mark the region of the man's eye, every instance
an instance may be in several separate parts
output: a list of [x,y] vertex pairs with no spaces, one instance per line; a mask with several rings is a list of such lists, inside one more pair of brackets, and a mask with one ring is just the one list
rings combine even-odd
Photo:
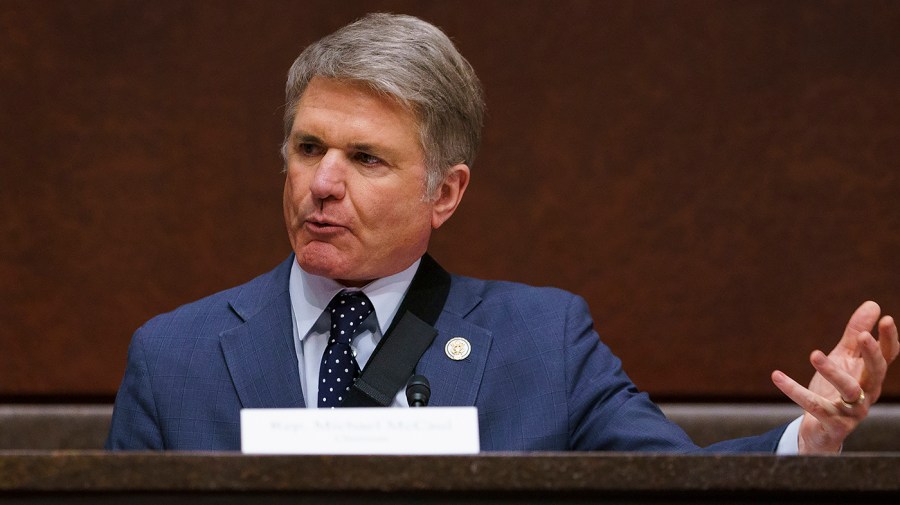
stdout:
[[355,155],[356,160],[361,163],[365,165],[374,165],[381,164],[382,160],[375,156],[370,155],[366,153],[360,152]]
[[308,143],[302,143],[297,146],[297,150],[298,154],[305,156],[319,156],[322,152],[322,148],[316,144]]

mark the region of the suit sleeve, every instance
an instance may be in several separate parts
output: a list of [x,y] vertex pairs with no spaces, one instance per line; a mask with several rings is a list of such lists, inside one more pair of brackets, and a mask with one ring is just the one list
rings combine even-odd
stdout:
[[[565,357],[571,449],[580,450],[688,452],[701,451],[680,427],[666,418],[662,411],[652,402],[647,394],[638,390],[622,369],[622,363],[600,339],[594,329],[587,305],[581,297],[574,297],[567,308]],[[713,452],[774,452],[785,426],[781,426],[763,435],[718,443],[701,450]]]
[[116,397],[109,434],[105,444],[106,450],[158,450],[165,449],[162,435],[157,419],[157,412],[148,371],[145,351],[142,338],[142,328],[135,333],[129,348],[125,374]]

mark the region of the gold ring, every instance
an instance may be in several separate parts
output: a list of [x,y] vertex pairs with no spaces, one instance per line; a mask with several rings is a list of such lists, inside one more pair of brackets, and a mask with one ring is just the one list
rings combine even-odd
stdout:
[[865,395],[864,391],[861,387],[859,394],[857,398],[854,402],[848,402],[841,397],[841,402],[843,406],[847,409],[852,409],[857,406],[862,404],[865,399]]

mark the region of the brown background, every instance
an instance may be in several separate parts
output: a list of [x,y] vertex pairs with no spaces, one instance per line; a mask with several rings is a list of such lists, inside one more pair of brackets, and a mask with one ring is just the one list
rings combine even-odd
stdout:
[[[807,381],[809,350],[834,345],[850,312],[864,299],[876,298],[888,312],[900,313],[897,254],[900,244],[900,175],[900,4],[893,2],[715,2],[477,1],[455,2],[371,1],[60,1],[0,0],[0,399],[12,401],[111,399],[123,371],[126,347],[133,330],[152,315],[266,272],[289,253],[281,218],[280,123],[284,74],[303,46],[370,10],[416,14],[445,28],[477,70],[487,90],[489,115],[483,147],[466,200],[457,215],[434,238],[431,251],[446,267],[457,273],[563,287],[587,298],[602,337],[622,357],[634,380],[658,399],[778,399],[768,373],[778,367]],[[900,373],[893,369],[885,392],[900,399]]]

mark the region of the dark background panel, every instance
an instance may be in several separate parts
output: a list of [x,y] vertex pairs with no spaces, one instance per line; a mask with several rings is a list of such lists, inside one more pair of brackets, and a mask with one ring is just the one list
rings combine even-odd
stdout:
[[[303,46],[369,11],[407,12],[443,27],[473,64],[486,87],[489,111],[484,141],[465,200],[457,215],[433,237],[431,252],[447,267],[457,273],[563,287],[587,298],[602,338],[621,356],[634,381],[660,399],[779,399],[768,373],[777,367],[806,381],[809,351],[834,345],[851,311],[865,299],[877,299],[887,312],[900,313],[900,272],[894,255],[900,245],[900,175],[900,5],[894,2],[508,1],[42,1],[0,0],[0,393],[6,399],[111,397],[120,381],[129,336],[146,318],[266,272],[289,253],[281,215],[281,121],[284,75]],[[889,398],[900,399],[900,374],[892,371],[885,389]]]

